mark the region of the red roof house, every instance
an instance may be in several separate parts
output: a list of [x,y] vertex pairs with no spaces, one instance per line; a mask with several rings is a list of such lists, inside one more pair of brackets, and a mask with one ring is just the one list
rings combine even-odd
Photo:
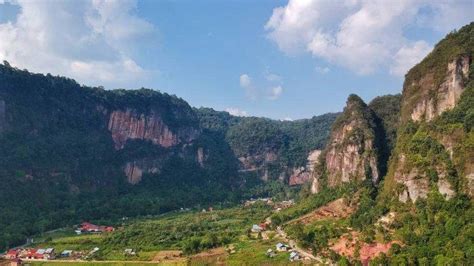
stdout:
[[8,259],[14,259],[18,257],[19,251],[20,250],[15,249],[11,249],[6,253],[5,258]]

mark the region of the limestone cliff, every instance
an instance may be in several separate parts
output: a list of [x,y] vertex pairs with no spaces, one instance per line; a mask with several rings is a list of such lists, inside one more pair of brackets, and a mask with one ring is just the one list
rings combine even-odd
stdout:
[[375,116],[371,109],[356,95],[351,95],[348,100],[344,111],[335,122],[330,136],[330,140],[322,154],[313,176],[312,192],[317,193],[324,186],[334,187],[352,181],[361,181],[366,179],[370,179],[375,183],[379,180],[380,174],[378,166],[378,150],[376,146],[376,131]]
[[127,177],[127,179],[128,183],[133,184],[133,185],[139,183],[142,179],[143,174],[146,173],[150,173],[154,174],[159,173],[159,167],[156,163],[143,161],[144,160],[138,160],[140,161],[127,162],[124,168],[124,172]]
[[321,153],[321,150],[314,150],[309,153],[309,154],[307,158],[307,164],[305,167],[301,167],[293,168],[288,182],[290,186],[297,185],[301,185],[306,183],[310,181],[314,170],[314,166],[317,162]]
[[109,118],[108,127],[114,141],[116,149],[122,149],[127,141],[127,140],[132,139],[148,140],[155,144],[167,148],[182,143],[190,142],[195,139],[196,139],[199,134],[199,130],[191,127],[177,130],[173,132],[163,121],[159,114],[152,111],[148,114],[140,113],[132,109],[128,108],[124,111],[120,110],[112,111]]
[[466,193],[473,196],[474,150],[472,146],[474,135],[472,130],[474,106],[473,68],[472,63],[474,42],[472,37],[474,33],[474,22],[458,31],[450,34],[436,46],[434,51],[408,72],[404,85],[401,106],[402,119],[394,154],[391,159],[384,189],[388,197],[395,197],[402,202],[415,201],[420,198],[425,198],[433,187],[448,199],[459,193]]
[[440,115],[444,111],[452,109],[457,103],[465,87],[469,72],[469,68],[471,59],[469,55],[462,55],[450,61],[444,74],[445,77],[438,86],[435,82],[435,76],[437,73],[430,71],[417,80],[409,81],[409,84],[405,84],[403,96],[402,108],[405,119],[410,118],[415,121],[425,120],[429,121]]

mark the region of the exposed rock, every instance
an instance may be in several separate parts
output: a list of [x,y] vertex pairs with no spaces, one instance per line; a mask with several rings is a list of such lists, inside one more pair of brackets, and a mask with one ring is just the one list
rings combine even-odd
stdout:
[[440,179],[437,183],[438,189],[440,193],[448,199],[451,199],[456,194],[451,185],[448,181],[444,179]]
[[113,111],[110,115],[108,126],[115,144],[115,149],[122,149],[128,139],[134,139],[149,140],[153,143],[165,147],[170,147],[183,142],[189,142],[195,139],[199,134],[198,130],[191,128],[174,132],[164,123],[160,116],[152,111],[149,115],[141,114],[131,109],[126,109],[126,111]]
[[307,171],[306,170],[304,167],[299,167],[301,168],[297,168],[293,169],[293,172],[289,179],[289,185],[291,186],[304,184],[309,181],[311,177],[311,173]]
[[143,161],[135,161],[131,162],[127,162],[124,168],[125,175],[127,176],[127,181],[131,184],[136,184],[140,182],[144,173],[158,173],[159,171],[158,167],[154,166],[152,165],[154,164],[148,164]]
[[316,164],[318,160],[321,153],[321,150],[313,150],[308,154],[306,167],[296,167],[292,169],[288,182],[290,186],[297,185],[301,185],[306,183],[311,180],[312,175]]
[[[465,81],[468,77],[471,57],[464,55],[449,63],[447,69],[446,77],[438,88],[432,87],[435,85],[434,80],[434,73],[428,73],[418,81],[412,82],[406,89],[407,93],[403,95],[411,95],[410,98],[403,99],[405,103],[409,103],[412,101],[416,101],[410,116],[415,122],[424,119],[428,122],[445,111],[453,108],[457,103],[465,87]],[[413,93],[409,93],[412,91],[416,91]]]
[[320,150],[314,150],[310,152],[307,158],[307,169],[311,172],[313,172],[318,161],[322,151]]
[[6,127],[6,120],[5,116],[6,109],[5,102],[2,100],[0,100],[0,133],[4,131]]
[[[352,181],[360,181],[370,177],[375,184],[379,179],[379,170],[377,164],[377,148],[375,145],[375,129],[373,113],[358,96],[351,95],[344,110],[344,112],[336,122],[331,134],[330,140],[323,154],[324,158],[319,162],[326,171],[325,172],[328,186],[333,187]],[[314,177],[312,188],[312,193],[317,193],[321,184],[320,180],[323,174],[316,171]]]
[[203,167],[204,167],[204,163],[205,159],[204,149],[201,147],[199,147],[197,151],[197,160],[200,166]]
[[470,173],[468,174],[467,174],[465,178],[466,178],[467,182],[467,192],[472,198],[474,195],[474,173]]
[[124,171],[126,176],[127,176],[127,181],[131,184],[136,184],[140,182],[142,178],[143,170],[134,162],[128,162],[125,167]]
[[268,164],[275,162],[278,158],[278,155],[274,152],[268,151],[261,154],[249,156],[244,156],[237,158],[240,162],[240,168],[239,172],[261,172],[260,180],[261,179],[265,181],[268,181],[269,177],[269,173],[267,168]]

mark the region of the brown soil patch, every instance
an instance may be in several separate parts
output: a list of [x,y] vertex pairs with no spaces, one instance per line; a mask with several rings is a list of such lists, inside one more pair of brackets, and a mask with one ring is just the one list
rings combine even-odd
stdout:
[[341,218],[345,218],[349,216],[354,212],[354,208],[349,205],[345,199],[341,198],[329,203],[305,215],[291,221],[288,223],[297,223],[297,222],[305,224],[309,224],[316,221],[325,219],[330,218],[334,218],[338,219]]
[[154,257],[152,261],[157,262],[163,262],[167,263],[176,262],[185,262],[186,260],[185,256],[184,258],[181,251],[179,250],[165,250],[163,251],[159,251]]
[[[371,244],[360,242],[360,256],[359,258],[365,266],[372,258],[378,257],[377,256],[382,253],[387,253],[393,244],[398,242],[393,241],[388,243],[373,243]],[[339,254],[345,256],[353,257],[355,250],[356,244],[358,240],[359,234],[355,232],[352,232],[352,240],[349,240],[349,235],[345,235],[338,239],[330,248],[330,249]]]
[[203,263],[207,265],[226,265],[227,257],[228,259],[228,254],[225,249],[226,248],[220,247],[216,248],[205,251],[202,252],[192,256],[191,260],[194,264],[198,264]]

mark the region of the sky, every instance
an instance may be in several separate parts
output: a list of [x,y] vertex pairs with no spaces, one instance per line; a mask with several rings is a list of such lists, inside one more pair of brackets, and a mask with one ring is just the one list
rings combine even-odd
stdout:
[[400,93],[405,73],[431,51],[434,45],[448,33],[474,20],[474,0],[291,0],[287,1],[273,0],[199,0],[118,1],[108,0],[61,1],[0,0],[0,60],[6,60],[13,66],[35,72],[72,77],[82,84],[92,86],[103,86],[107,89],[123,88],[134,89],[145,87],[177,95],[196,107],[209,107],[242,116],[262,116],[284,120],[307,118],[329,112],[341,111],[349,94],[354,93],[369,101],[379,95]]

